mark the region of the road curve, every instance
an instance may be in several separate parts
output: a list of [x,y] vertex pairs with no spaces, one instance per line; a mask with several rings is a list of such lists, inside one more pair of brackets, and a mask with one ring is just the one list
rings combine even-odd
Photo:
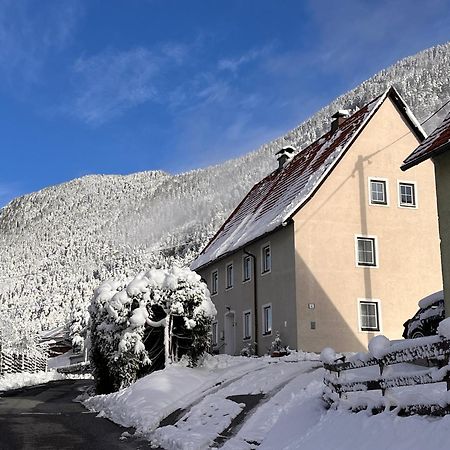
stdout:
[[0,393],[0,450],[29,450],[42,449],[55,450],[76,449],[91,450],[141,449],[150,448],[148,442],[132,439],[120,440],[121,434],[127,430],[106,419],[97,418],[95,413],[91,413],[73,399],[91,385],[92,380],[64,380],[50,382],[42,385]]

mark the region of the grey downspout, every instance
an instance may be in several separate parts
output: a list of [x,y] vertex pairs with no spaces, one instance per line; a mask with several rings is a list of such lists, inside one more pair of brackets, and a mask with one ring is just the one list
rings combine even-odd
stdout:
[[258,355],[258,322],[257,318],[258,314],[257,303],[257,290],[256,267],[256,256],[248,251],[244,248],[243,250],[244,254],[252,258],[253,262],[252,267],[253,289],[254,314],[254,337],[255,351],[255,355]]

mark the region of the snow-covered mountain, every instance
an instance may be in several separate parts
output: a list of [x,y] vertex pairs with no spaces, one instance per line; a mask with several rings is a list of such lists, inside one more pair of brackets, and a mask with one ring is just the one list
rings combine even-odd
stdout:
[[[243,157],[231,160],[222,164],[177,175],[154,171],[124,176],[112,175],[97,175],[84,177],[15,199],[0,211],[0,317],[14,317],[23,324],[28,321],[36,321],[46,328],[63,323],[70,317],[72,311],[89,300],[92,290],[102,280],[118,273],[131,273],[168,258],[176,257],[187,261],[191,260],[252,185],[276,167],[274,152],[287,143],[302,148],[313,141],[328,129],[331,115],[339,108],[356,109],[378,95],[392,84],[397,88],[419,119],[424,120],[450,97],[450,43],[432,48],[407,58],[380,72],[351,91],[341,96],[293,130]],[[427,130],[433,129],[450,108],[445,108],[425,124]]]

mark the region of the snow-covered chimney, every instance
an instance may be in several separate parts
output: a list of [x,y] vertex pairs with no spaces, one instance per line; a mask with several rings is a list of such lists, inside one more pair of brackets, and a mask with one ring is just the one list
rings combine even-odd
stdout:
[[283,168],[286,164],[292,157],[295,151],[295,149],[291,146],[286,146],[274,154],[277,156],[277,160],[279,164],[278,170],[279,168],[279,170]]
[[348,110],[341,109],[336,112],[336,113],[332,115],[333,120],[334,119],[331,123],[331,131],[334,132],[338,129],[345,119],[349,117],[350,114]]

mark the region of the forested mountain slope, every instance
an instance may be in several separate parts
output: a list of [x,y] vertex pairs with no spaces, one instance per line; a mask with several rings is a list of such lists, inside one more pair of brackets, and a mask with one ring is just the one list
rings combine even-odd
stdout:
[[[8,317],[21,323],[47,328],[65,322],[74,310],[89,301],[92,290],[101,280],[118,273],[132,273],[152,264],[159,264],[173,257],[189,262],[207,241],[253,184],[276,167],[275,152],[288,143],[300,149],[312,142],[328,129],[331,115],[339,108],[355,109],[366,103],[392,85],[396,87],[419,119],[423,120],[450,98],[450,43],[429,49],[405,59],[382,71],[353,90],[341,96],[293,130],[243,157],[231,160],[222,164],[177,175],[160,172],[144,172],[126,176],[112,175],[97,175],[84,177],[15,199],[0,211],[0,317]],[[425,127],[428,132],[439,123],[450,108],[447,107],[427,122]]]

